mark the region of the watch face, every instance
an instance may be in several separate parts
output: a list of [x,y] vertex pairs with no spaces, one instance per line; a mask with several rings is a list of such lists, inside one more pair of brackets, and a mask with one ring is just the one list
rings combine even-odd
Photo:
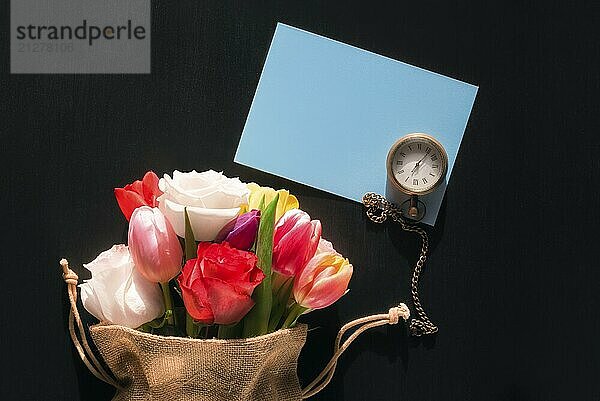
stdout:
[[447,168],[447,155],[443,147],[440,143],[430,136],[425,134],[409,134],[401,139],[392,146],[388,155],[388,174],[392,182],[397,188],[406,193],[420,195],[429,193],[436,189],[444,180]]

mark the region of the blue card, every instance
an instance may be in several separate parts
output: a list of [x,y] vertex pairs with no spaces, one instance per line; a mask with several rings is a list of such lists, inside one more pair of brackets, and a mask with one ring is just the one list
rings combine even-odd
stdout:
[[[446,180],[449,180],[477,90],[475,86],[286,25],[278,23],[235,157],[235,162],[293,180],[358,202],[366,192],[390,193],[387,188],[386,158],[389,149],[397,139],[409,133],[424,132],[433,135],[446,149],[449,161]],[[427,213],[423,222],[434,225],[443,197],[445,187],[426,197]]]

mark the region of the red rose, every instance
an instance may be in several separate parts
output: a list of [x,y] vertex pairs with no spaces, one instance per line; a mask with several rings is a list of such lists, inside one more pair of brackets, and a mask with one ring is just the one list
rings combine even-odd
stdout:
[[127,185],[123,188],[115,188],[114,193],[120,208],[127,220],[129,221],[134,210],[141,206],[149,206],[154,208],[158,206],[156,198],[162,194],[158,186],[159,179],[153,171],[149,171],[144,176],[141,182],[139,179],[132,183]]
[[254,305],[251,295],[255,287],[260,284],[264,277],[264,273],[257,267],[257,256],[250,252],[233,248],[226,242],[219,244],[207,242],[201,242],[198,247],[198,258],[187,261],[178,280],[186,309],[195,321],[205,324],[215,324],[230,325],[238,322],[247,314]]

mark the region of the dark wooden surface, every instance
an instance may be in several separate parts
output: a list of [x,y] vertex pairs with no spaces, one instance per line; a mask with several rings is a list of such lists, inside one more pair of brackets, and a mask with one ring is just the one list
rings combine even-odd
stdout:
[[401,326],[378,329],[362,337],[342,359],[332,385],[315,400],[600,400],[600,354],[598,232],[599,216],[598,61],[597,6],[570,7],[554,0],[513,6],[505,2],[393,2],[397,7],[369,2],[358,5],[328,1],[260,2],[198,1],[153,1],[152,75],[10,75],[8,52],[9,6],[4,1],[0,10],[0,90],[2,272],[0,309],[2,366],[0,400],[110,400],[112,390],[89,375],[74,352],[66,331],[66,300],[57,262],[66,256],[85,278],[81,265],[124,238],[125,224],[113,198],[112,187],[128,183],[150,169],[157,171],[219,169],[246,180],[288,189],[297,194],[304,209],[323,222],[324,234],[356,265],[350,293],[333,308],[311,314],[306,320],[314,327],[300,362],[300,375],[304,384],[317,374],[329,356],[335,331],[346,321],[408,299],[408,282],[417,247],[416,239],[392,227],[377,227],[366,221],[361,205],[234,164],[232,160],[277,20],[475,84],[480,89],[436,228],[431,230],[433,249],[422,282],[422,299],[441,332],[434,338],[421,341],[410,340]]

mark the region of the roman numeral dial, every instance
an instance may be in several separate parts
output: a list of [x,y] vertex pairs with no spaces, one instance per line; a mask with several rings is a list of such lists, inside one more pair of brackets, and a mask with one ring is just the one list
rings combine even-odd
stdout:
[[431,192],[444,182],[446,174],[448,161],[447,155],[442,145],[432,136],[425,134],[409,134],[397,141],[392,147],[388,155],[388,176],[394,186],[403,192],[413,195],[423,195]]

